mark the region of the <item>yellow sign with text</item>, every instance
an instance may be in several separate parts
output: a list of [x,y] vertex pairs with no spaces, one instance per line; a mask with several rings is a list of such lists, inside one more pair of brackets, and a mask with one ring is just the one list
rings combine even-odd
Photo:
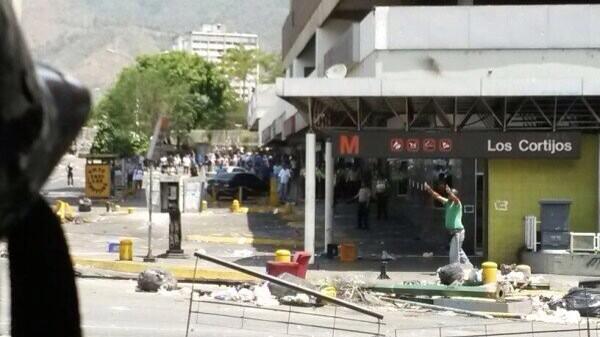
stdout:
[[85,193],[86,197],[91,198],[106,198],[110,197],[111,189],[111,172],[110,165],[86,165],[86,184]]

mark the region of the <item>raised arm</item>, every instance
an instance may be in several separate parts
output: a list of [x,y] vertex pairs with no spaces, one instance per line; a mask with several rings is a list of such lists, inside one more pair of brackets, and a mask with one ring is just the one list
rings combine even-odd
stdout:
[[451,201],[455,203],[461,203],[460,199],[454,194],[451,188],[447,185],[446,185],[445,189],[448,196]]
[[435,199],[444,204],[449,200],[445,198],[444,198],[430,187],[429,184],[425,183],[424,186],[425,190]]

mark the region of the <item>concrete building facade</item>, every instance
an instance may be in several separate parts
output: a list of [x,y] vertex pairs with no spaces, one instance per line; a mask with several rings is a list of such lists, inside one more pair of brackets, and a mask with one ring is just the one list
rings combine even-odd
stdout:
[[[204,24],[200,30],[196,31],[192,31],[178,37],[175,41],[172,50],[192,52],[198,55],[213,63],[220,63],[224,54],[227,50],[241,46],[246,49],[250,50],[259,49],[259,37],[255,34],[228,32],[225,25],[220,24]],[[257,69],[249,75],[246,84],[239,80],[233,80],[231,84],[234,89],[244,100],[248,100],[259,80],[259,70]]]
[[[523,216],[540,214],[539,201],[543,199],[566,199],[571,200],[570,231],[598,232],[600,224],[598,208],[600,187],[598,178],[600,114],[600,33],[600,25],[594,18],[600,14],[600,1],[414,1],[292,0],[290,14],[282,30],[283,58],[287,76],[277,81],[276,93],[295,107],[308,125],[295,133],[306,133],[303,145],[307,163],[315,163],[315,156],[323,156],[329,168],[336,159],[351,160],[387,176],[395,191],[391,202],[398,211],[396,222],[428,239],[420,243],[421,252],[444,246],[443,210],[423,193],[423,184],[448,183],[459,189],[464,206],[463,220],[467,231],[465,249],[469,255],[477,255],[502,263],[516,263],[524,246]],[[336,231],[332,211],[332,191],[325,195],[325,243],[315,242],[314,166],[306,165],[306,208],[305,221],[306,249],[312,251],[326,248],[328,234]],[[574,153],[557,156],[553,151],[540,156],[541,146],[518,149],[532,142],[528,136],[552,143],[573,137]],[[391,138],[391,149],[379,151],[373,142],[382,141],[384,149]],[[326,186],[333,185],[332,170],[327,170]],[[515,139],[515,151],[507,151],[503,146]],[[324,151],[317,154],[315,143],[322,143]],[[260,118],[274,120],[268,112]],[[443,146],[449,144],[451,149],[445,154]]]

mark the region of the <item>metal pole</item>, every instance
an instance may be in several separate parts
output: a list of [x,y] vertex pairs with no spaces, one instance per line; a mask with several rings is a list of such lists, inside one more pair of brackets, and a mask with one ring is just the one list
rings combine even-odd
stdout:
[[150,162],[149,171],[149,188],[148,209],[149,215],[148,238],[148,250],[147,255],[144,259],[144,262],[155,262],[156,258],[152,254],[152,220],[153,198],[153,162]]
[[278,285],[303,293],[313,296],[331,303],[339,305],[378,319],[383,319],[383,315],[340,299],[321,294],[320,292],[309,289],[276,277],[258,272],[234,263],[230,262],[208,255],[197,252],[193,253],[197,257],[214,263],[243,273],[260,279],[266,280]]
[[304,250],[311,254],[310,264],[314,262],[315,242],[315,224],[316,220],[315,216],[316,200],[315,190],[316,186],[316,137],[315,133],[310,132],[306,134],[306,145],[305,178],[305,209]]
[[332,243],[333,237],[333,218],[334,184],[334,172],[332,150],[332,143],[331,139],[328,139],[325,144],[325,221],[324,244],[324,252],[327,252],[328,245]]

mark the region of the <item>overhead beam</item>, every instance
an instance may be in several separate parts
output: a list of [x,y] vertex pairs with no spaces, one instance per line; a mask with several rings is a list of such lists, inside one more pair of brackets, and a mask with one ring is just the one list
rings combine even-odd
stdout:
[[535,100],[531,97],[529,97],[530,100],[536,108],[541,115],[542,115],[549,126],[552,126],[552,123],[549,118],[548,118],[543,110]]

